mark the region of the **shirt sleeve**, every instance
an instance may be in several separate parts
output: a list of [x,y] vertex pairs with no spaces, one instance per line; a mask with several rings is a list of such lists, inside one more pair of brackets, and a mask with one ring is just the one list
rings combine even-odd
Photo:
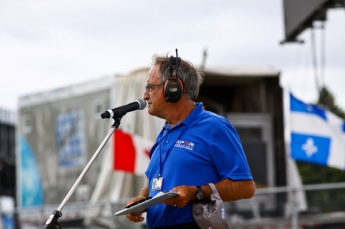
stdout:
[[247,160],[239,137],[235,128],[226,120],[222,120],[221,124],[216,128],[211,139],[210,150],[210,155],[215,165],[219,175],[221,179],[229,178],[233,180],[253,180]]

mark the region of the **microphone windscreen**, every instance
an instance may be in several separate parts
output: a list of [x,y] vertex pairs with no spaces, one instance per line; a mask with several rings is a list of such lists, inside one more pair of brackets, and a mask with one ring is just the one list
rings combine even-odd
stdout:
[[141,110],[145,109],[147,105],[146,100],[142,99],[139,99],[137,100],[139,104],[139,110]]
[[108,118],[106,119],[110,118],[110,113],[107,111],[101,114],[101,118],[103,119]]

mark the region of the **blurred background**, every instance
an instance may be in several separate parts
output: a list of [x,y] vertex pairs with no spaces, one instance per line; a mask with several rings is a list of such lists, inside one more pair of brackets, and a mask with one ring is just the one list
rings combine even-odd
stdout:
[[[112,122],[99,119],[99,114],[105,110],[142,98],[153,53],[175,55],[175,49],[179,50],[179,56],[204,69],[206,76],[198,100],[203,102],[206,108],[227,117],[238,130],[258,187],[254,200],[228,204],[229,221],[233,228],[255,227],[300,228],[345,228],[345,201],[342,195],[345,188],[345,175],[342,169],[293,160],[290,156],[290,109],[289,92],[307,103],[316,103],[344,119],[345,99],[345,0],[252,0],[167,2],[163,1],[37,1],[4,1],[0,2],[0,213],[0,228],[35,228],[42,226],[53,210],[57,208],[105,136]],[[110,216],[141,188],[143,183],[143,170],[124,171],[106,163],[115,159],[115,134],[72,196],[66,207],[67,216],[60,218],[65,227],[88,228],[140,228],[119,217]],[[135,145],[150,145],[161,128],[162,121],[149,116],[145,110],[127,114],[121,124],[122,130],[136,139]],[[142,159],[142,168],[148,162]]]
[[[284,16],[283,0],[220,1],[216,4],[208,1],[167,2],[107,1],[36,1],[32,2],[22,1],[1,1],[0,61],[1,91],[0,106],[13,110],[17,110],[18,96],[57,88],[115,73],[126,73],[140,67],[150,65],[153,53],[174,53],[175,48],[179,48],[181,56],[197,65],[202,63],[204,49],[207,53],[206,66],[235,66],[239,65],[254,66],[271,66],[281,71],[281,85],[292,90],[307,101],[315,101],[317,97],[315,86],[311,33],[310,29],[301,31],[298,37],[304,44],[296,43],[280,44],[285,38]],[[342,84],[344,75],[345,43],[345,34],[344,29],[345,17],[343,7],[326,11],[327,20],[321,23],[315,20],[315,46],[318,62],[318,75],[331,89],[340,104],[344,107]],[[295,12],[299,12],[298,6]],[[324,29],[320,28],[324,23]]]

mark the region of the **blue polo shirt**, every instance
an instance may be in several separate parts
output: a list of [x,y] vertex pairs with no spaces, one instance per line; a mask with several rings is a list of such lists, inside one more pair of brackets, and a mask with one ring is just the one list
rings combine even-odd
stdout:
[[[238,134],[235,129],[226,118],[213,113],[203,110],[202,103],[197,103],[196,107],[185,120],[172,128],[167,123],[163,128],[150,152],[151,158],[149,165],[145,173],[149,182],[149,195],[154,197],[160,190],[152,190],[152,183],[158,174],[163,178],[162,191],[166,190],[170,190],[177,186],[182,185],[191,186],[204,185],[210,183],[216,183],[226,178],[234,180],[253,180]],[[192,213],[192,203],[189,203],[186,207],[182,208],[175,207],[163,204],[159,204],[148,209],[147,216],[147,227],[169,226],[181,224],[189,222],[195,222]]]

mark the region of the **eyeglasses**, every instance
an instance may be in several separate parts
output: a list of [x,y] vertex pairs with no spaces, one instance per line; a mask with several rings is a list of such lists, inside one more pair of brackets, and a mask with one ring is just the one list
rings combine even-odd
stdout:
[[160,84],[147,84],[145,87],[146,92],[152,92],[155,87],[161,86],[165,83],[161,82]]

